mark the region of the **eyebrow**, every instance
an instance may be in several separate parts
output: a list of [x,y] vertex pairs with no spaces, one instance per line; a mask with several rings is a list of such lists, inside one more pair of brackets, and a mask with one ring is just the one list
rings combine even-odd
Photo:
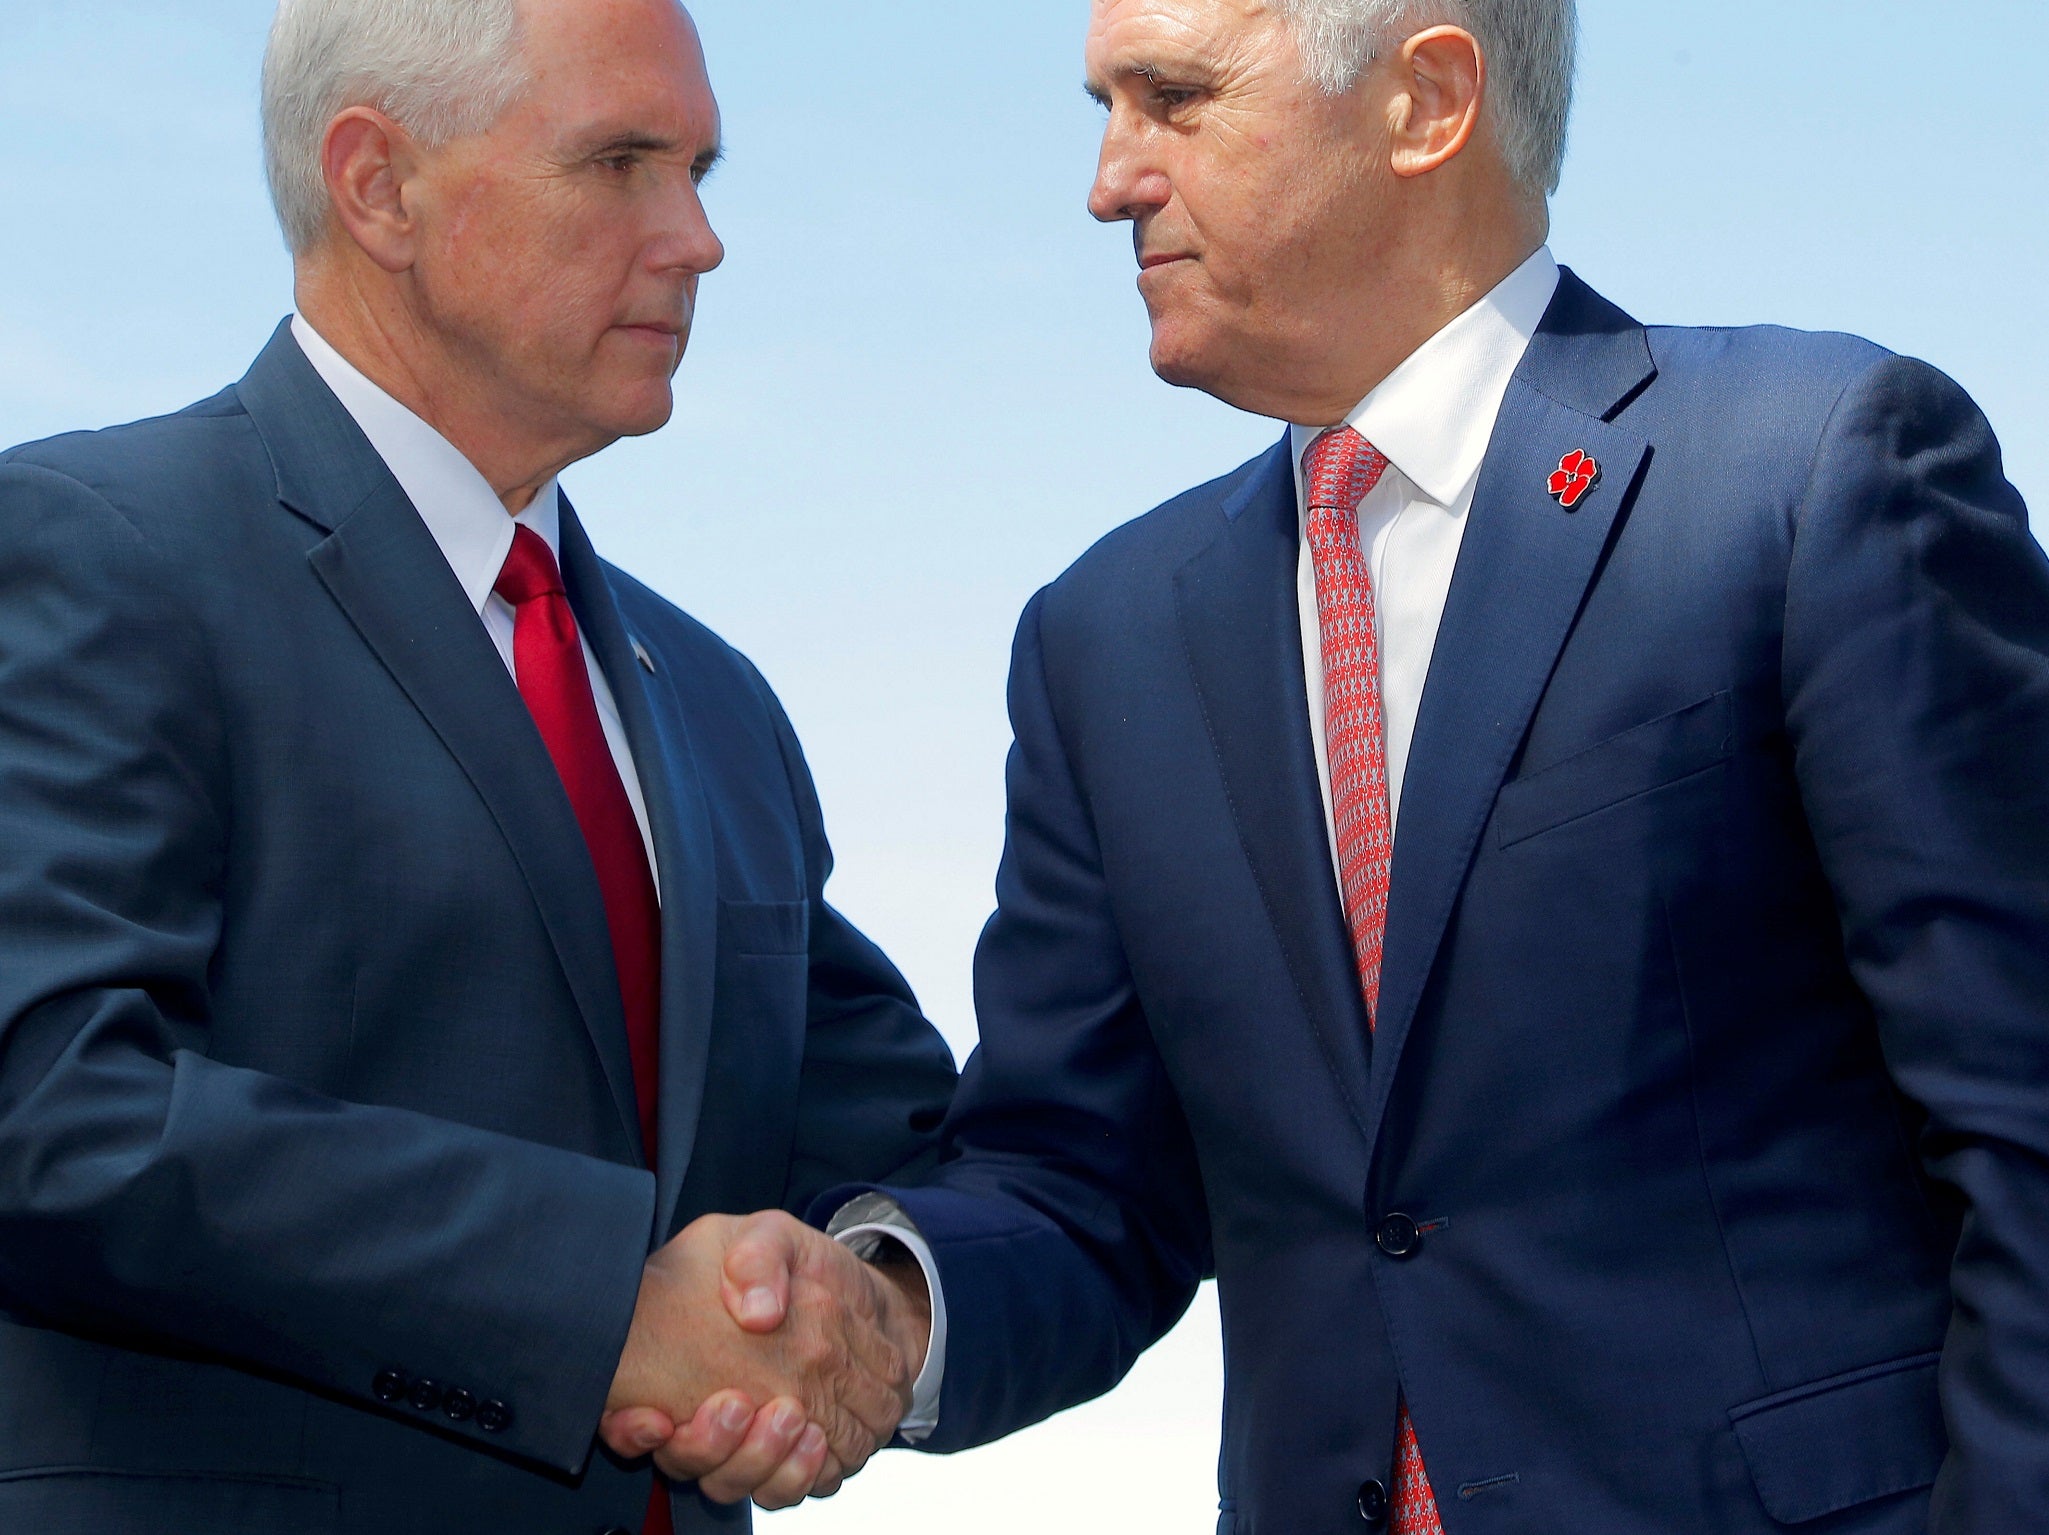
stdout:
[[[1144,80],[1156,87],[1160,84],[1163,74],[1167,73],[1159,64],[1141,60],[1118,71],[1120,75]],[[1094,80],[1087,80],[1083,86],[1083,93],[1097,105],[1107,109],[1112,105],[1109,87]]]
[[[626,152],[657,154],[675,153],[680,146],[677,141],[641,132],[627,131],[596,142],[590,147],[579,151],[580,159],[591,160]],[[723,140],[696,156],[694,165],[699,175],[707,175],[726,158],[726,147]]]

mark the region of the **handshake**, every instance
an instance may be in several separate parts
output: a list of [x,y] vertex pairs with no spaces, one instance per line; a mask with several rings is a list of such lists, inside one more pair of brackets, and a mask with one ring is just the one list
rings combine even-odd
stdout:
[[834,1492],[892,1437],[908,1409],[930,1339],[931,1309],[923,1272],[907,1250],[892,1245],[876,1264],[863,1261],[838,1242],[780,1212],[741,1218],[710,1216],[695,1222],[649,1259],[599,1435],[613,1452],[627,1459],[652,1458],[673,1481],[693,1481],[714,1502],[735,1503],[751,1498],[765,1509],[779,1509]]

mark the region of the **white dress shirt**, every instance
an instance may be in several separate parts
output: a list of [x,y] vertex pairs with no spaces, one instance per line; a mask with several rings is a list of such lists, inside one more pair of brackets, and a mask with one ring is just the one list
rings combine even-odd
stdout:
[[[560,503],[558,483],[552,479],[517,518],[510,517],[495,491],[465,456],[434,428],[363,375],[301,317],[293,317],[292,334],[309,361],[360,428],[422,518],[516,681],[515,609],[493,590],[511,549],[516,526],[527,526],[541,537],[560,563]],[[932,1341],[915,1386],[913,1407],[901,1428],[908,1439],[927,1437],[935,1426],[945,1358],[946,1314],[935,1261],[928,1244],[915,1230],[885,1219],[850,1226],[836,1237],[866,1257],[883,1237],[899,1241],[913,1253],[924,1271],[932,1299]],[[642,785],[610,685],[586,638],[582,647],[604,735],[625,786],[659,887],[659,873]]]
[[[1360,532],[1372,579],[1380,652],[1392,823],[1398,830],[1408,759],[1438,634],[1482,468],[1510,383],[1556,292],[1561,273],[1545,247],[1404,362],[1346,418],[1392,465],[1360,507]],[[1291,430],[1303,540],[1298,570],[1298,597],[1308,710],[1333,862],[1338,867],[1324,708],[1324,667],[1313,561],[1307,537],[1308,510],[1302,459],[1323,429],[1296,425]]]

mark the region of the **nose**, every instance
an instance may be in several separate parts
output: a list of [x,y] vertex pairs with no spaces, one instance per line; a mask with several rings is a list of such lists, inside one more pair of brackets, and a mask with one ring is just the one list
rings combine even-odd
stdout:
[[663,199],[657,234],[651,254],[653,264],[666,271],[681,271],[694,278],[712,272],[724,262],[725,248],[712,226],[697,183],[682,177],[674,194]]
[[1165,206],[1172,196],[1171,178],[1148,149],[1148,135],[1130,123],[1122,109],[1114,110],[1106,123],[1097,172],[1087,205],[1094,218],[1107,223],[1136,220]]

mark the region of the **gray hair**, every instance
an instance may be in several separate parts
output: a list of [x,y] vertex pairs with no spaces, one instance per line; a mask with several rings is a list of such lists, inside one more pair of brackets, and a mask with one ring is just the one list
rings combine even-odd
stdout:
[[349,107],[366,106],[386,114],[430,149],[491,128],[528,82],[522,53],[518,0],[280,0],[263,66],[262,103],[265,157],[272,198],[289,247],[300,255],[318,245],[328,230],[330,207],[322,160],[326,133],[334,118]]
[[1277,0],[1277,8],[1293,28],[1314,81],[1334,96],[1350,89],[1383,48],[1427,25],[1446,22],[1463,26],[1479,40],[1489,62],[1491,118],[1511,173],[1520,185],[1547,195],[1556,191],[1561,180],[1573,97],[1578,35],[1577,0]]

